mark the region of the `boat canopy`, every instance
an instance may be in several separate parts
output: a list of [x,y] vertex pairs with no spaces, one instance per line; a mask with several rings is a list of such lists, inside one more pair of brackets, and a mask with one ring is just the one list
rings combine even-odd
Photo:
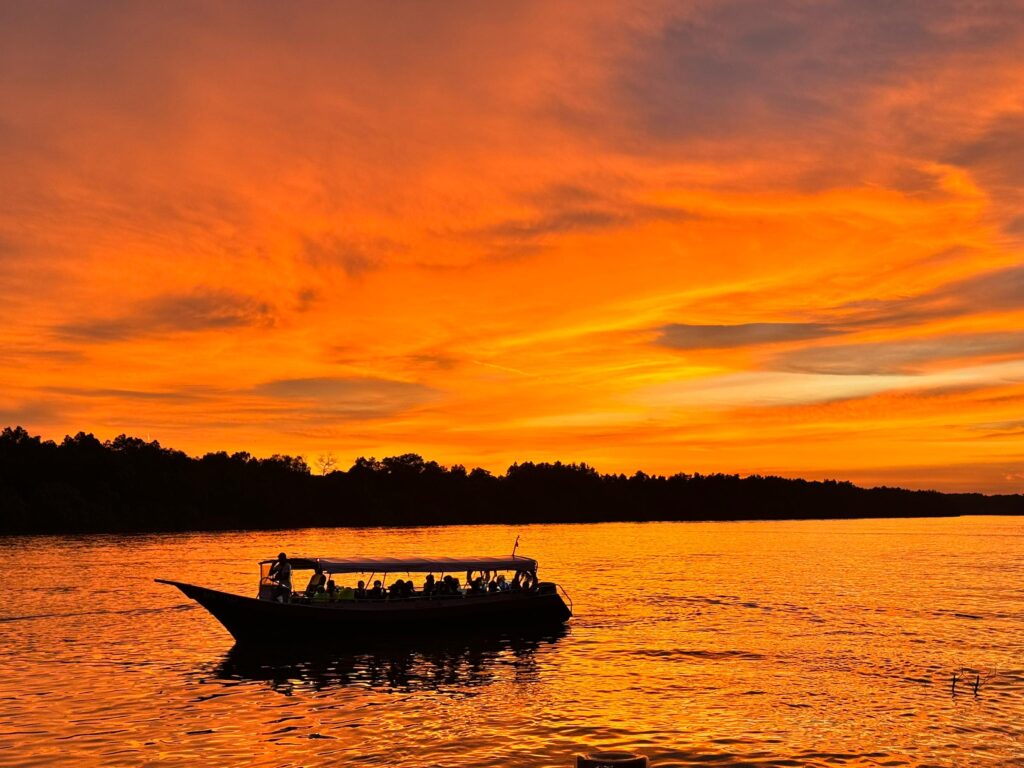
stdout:
[[[367,573],[371,572],[390,573],[416,572],[425,573],[432,572],[487,571],[514,570],[537,571],[537,560],[524,556],[501,556],[497,557],[473,557],[463,558],[441,557],[422,557],[400,558],[378,557],[356,558],[288,558],[294,569],[314,569],[318,567],[326,573]],[[265,560],[261,564],[271,563],[275,560]]]

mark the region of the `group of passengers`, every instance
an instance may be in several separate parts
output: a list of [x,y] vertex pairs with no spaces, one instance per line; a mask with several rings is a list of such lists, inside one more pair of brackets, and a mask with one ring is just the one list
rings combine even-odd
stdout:
[[[338,587],[333,579],[329,579],[322,569],[317,568],[303,593],[296,593],[296,597],[313,602],[333,602],[341,600],[393,600],[417,597],[438,597],[491,594],[512,591],[534,591],[538,585],[536,573],[531,571],[517,571],[511,582],[503,575],[484,571],[473,577],[473,572],[467,572],[466,587],[458,579],[450,574],[438,579],[432,574],[427,575],[419,592],[411,580],[398,579],[386,588],[380,579],[373,581],[373,586],[368,589],[365,582],[360,579],[356,587]],[[268,575],[271,582],[276,585],[273,599],[287,603],[291,598],[291,566],[288,562],[285,553],[281,553],[277,562],[273,564]]]

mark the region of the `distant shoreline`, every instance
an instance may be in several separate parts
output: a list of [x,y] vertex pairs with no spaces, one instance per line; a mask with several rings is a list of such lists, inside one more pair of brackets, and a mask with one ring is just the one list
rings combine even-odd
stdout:
[[347,528],[425,527],[476,524],[511,525],[634,522],[726,522],[938,518],[969,516],[1024,516],[1024,496],[855,487],[852,483],[719,474],[631,475],[600,474],[586,464],[524,463],[512,465],[504,475],[459,466],[445,467],[412,453],[380,460],[360,458],[349,469],[314,476],[301,458],[283,455],[260,460],[244,453],[211,453],[198,458],[126,435],[104,443],[82,432],[59,443],[44,441],[23,429],[6,427],[0,434],[0,534],[128,534]]
[[509,523],[496,521],[391,525],[350,525],[310,526],[275,528],[203,528],[158,530],[76,531],[0,532],[0,538],[101,537],[137,537],[199,534],[264,533],[322,530],[351,530],[355,529],[398,530],[409,530],[423,528],[479,527],[494,525],[508,526],[612,525],[626,523],[642,525],[664,523],[694,524],[715,523],[757,523],[816,522],[882,520],[940,520],[983,517],[1006,518],[1024,518],[1023,511],[1018,513],[993,514],[989,513],[973,513],[944,515],[833,517],[779,518],[694,519],[678,520],[617,520],[581,521],[566,522],[560,521],[542,521]]

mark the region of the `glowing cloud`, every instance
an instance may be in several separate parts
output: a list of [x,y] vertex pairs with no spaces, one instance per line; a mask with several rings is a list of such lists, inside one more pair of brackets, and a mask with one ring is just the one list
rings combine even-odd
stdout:
[[0,418],[56,438],[85,429],[107,438],[125,430],[194,452],[221,449],[354,456],[419,452],[437,460],[502,469],[514,460],[586,460],[605,470],[764,472],[982,490],[1021,490],[1024,462],[1015,429],[1024,396],[1020,367],[1024,327],[1023,4],[706,1],[683,4],[394,3],[385,10],[365,4],[7,3],[0,13]]

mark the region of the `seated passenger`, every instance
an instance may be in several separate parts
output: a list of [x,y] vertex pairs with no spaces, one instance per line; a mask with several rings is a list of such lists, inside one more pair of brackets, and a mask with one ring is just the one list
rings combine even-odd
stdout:
[[372,589],[369,590],[368,595],[371,599],[383,599],[386,594],[382,586],[382,582],[379,580],[375,580]]
[[368,596],[364,581],[360,580],[357,585],[356,589],[354,591],[354,599],[366,599]]
[[485,588],[484,581],[482,576],[478,576],[474,579],[473,579],[470,585],[470,592],[474,594],[482,594],[485,592]]
[[425,596],[431,596],[435,590],[435,578],[433,574],[428,574],[425,579],[422,590],[422,594]]
[[415,588],[413,583],[410,578],[410,580],[405,580],[403,587],[403,597],[409,598],[415,596]]
[[326,593],[331,601],[335,600],[337,596],[338,590],[335,581],[332,579],[328,579],[326,586]]
[[498,584],[496,579],[492,579],[487,585],[487,589],[488,593],[496,593],[498,590]]
[[496,579],[495,585],[497,592],[503,592],[508,591],[509,587],[506,578],[504,574],[499,574]]
[[324,574],[322,570],[317,569],[310,579],[305,590],[306,596],[311,596],[319,591],[323,591],[324,584],[326,583],[326,574]]

